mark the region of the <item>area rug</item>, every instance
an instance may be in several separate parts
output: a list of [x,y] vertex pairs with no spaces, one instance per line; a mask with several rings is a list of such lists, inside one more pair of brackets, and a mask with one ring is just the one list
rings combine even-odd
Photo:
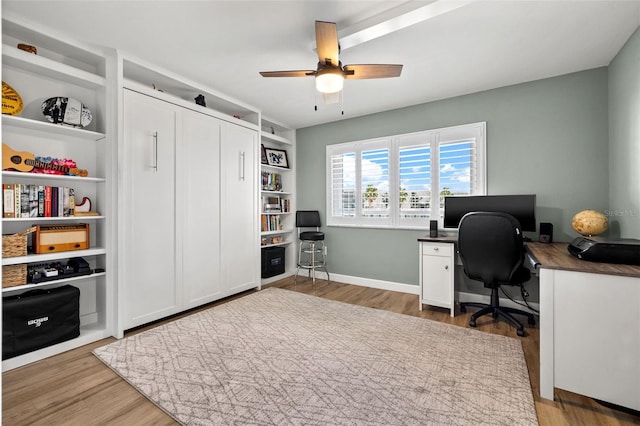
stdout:
[[94,350],[96,356],[178,422],[191,425],[536,425],[537,419],[525,359],[519,340],[405,315],[328,300],[277,288],[269,288],[126,338]]

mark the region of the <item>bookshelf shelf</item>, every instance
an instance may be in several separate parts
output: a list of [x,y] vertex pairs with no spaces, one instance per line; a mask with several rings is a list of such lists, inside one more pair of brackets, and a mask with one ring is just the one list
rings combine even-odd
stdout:
[[16,67],[22,70],[37,73],[46,73],[52,78],[60,81],[79,85],[91,89],[97,89],[106,86],[106,78],[45,57],[41,55],[35,55],[5,44],[2,44],[2,57],[3,65]]
[[274,134],[269,133],[267,132],[263,132],[262,135],[262,139],[267,141],[274,142],[287,145],[292,145],[293,143],[290,139]]
[[100,215],[98,216],[75,216],[53,217],[37,217],[5,218],[2,220],[8,223],[19,222],[39,223],[37,222],[54,222],[77,221],[93,221],[106,219],[105,216]]
[[29,254],[25,256],[21,256],[5,258],[2,258],[2,265],[13,265],[25,263],[34,263],[51,261],[55,260],[64,259],[71,257],[78,257],[102,255],[106,254],[106,249],[101,247],[96,247],[85,250],[67,251],[54,253],[40,254]]
[[22,290],[29,290],[48,286],[48,285],[64,283],[80,283],[87,280],[98,277],[101,277],[107,275],[103,272],[98,273],[94,273],[87,275],[67,278],[34,284],[29,284],[11,287],[1,289],[3,294],[4,294]]
[[92,141],[99,141],[107,137],[104,133],[55,124],[38,120],[16,116],[2,115],[2,125],[24,130],[36,132],[43,132],[48,134],[81,139]]
[[2,171],[3,181],[7,178],[14,179],[33,179],[51,181],[59,181],[82,182],[95,182],[93,183],[105,182],[106,178],[92,177],[71,176],[65,175],[42,174],[40,173],[30,173],[20,172]]

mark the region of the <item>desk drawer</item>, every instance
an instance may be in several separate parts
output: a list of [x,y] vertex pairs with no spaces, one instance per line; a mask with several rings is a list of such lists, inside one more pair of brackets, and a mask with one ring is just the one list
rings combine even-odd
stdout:
[[430,256],[451,256],[453,252],[453,244],[447,243],[422,242],[422,251],[423,255]]

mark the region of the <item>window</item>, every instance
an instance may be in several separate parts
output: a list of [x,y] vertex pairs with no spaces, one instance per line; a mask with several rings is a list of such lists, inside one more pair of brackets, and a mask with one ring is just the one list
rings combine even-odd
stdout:
[[352,142],[327,146],[327,225],[338,225],[380,227],[426,227],[429,220],[442,220],[444,197],[460,195],[482,195],[486,194],[485,179],[485,146],[486,122],[465,125],[369,140]]

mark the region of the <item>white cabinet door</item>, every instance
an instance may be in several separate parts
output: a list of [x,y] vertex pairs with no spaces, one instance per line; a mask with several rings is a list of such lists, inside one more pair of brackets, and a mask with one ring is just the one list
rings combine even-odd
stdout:
[[222,258],[223,282],[227,289],[227,294],[231,294],[258,286],[258,274],[259,264],[257,232],[257,185],[256,172],[257,132],[240,126],[224,122],[222,126],[221,153],[221,224]]
[[178,223],[182,223],[182,266],[183,308],[188,309],[220,298],[225,296],[220,276],[220,144],[221,120],[196,112],[185,110],[182,113],[182,137],[179,152],[179,187],[183,189],[177,192],[177,205],[181,207]]
[[122,176],[125,205],[120,206],[123,212],[124,242],[123,270],[121,288],[124,293],[120,300],[123,305],[123,324],[125,329],[149,322],[177,312],[181,298],[176,287],[175,247],[175,147],[177,110],[169,104],[125,89],[124,94],[124,160],[125,168]]
[[423,280],[422,297],[424,301],[430,301],[426,303],[438,306],[448,307],[451,303],[451,278],[452,274],[449,257],[435,256],[425,256],[423,258]]
[[420,242],[420,248],[421,260],[420,265],[421,269],[420,274],[420,310],[423,304],[449,308],[453,317],[454,313],[454,260],[455,252],[453,244],[448,243],[426,242]]

